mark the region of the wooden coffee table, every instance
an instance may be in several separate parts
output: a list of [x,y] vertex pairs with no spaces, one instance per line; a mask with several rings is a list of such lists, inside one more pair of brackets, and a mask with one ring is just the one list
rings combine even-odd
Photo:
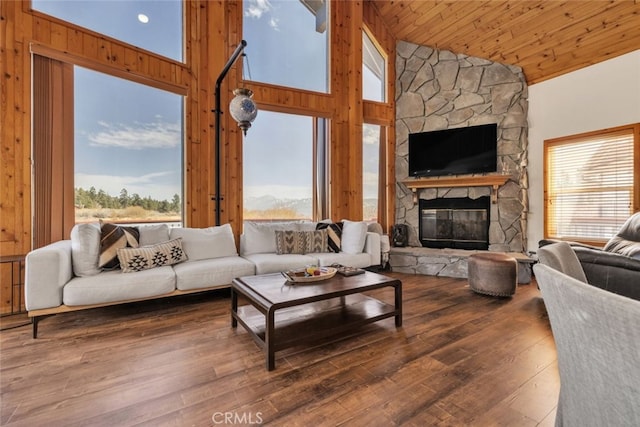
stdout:
[[[396,328],[402,326],[402,281],[371,272],[366,272],[357,276],[345,277],[338,274],[332,278],[317,282],[290,284],[280,273],[242,277],[233,280],[231,288],[231,321],[234,328],[240,323],[266,353],[266,365],[268,370],[275,369],[275,352],[302,343],[315,341],[342,333],[367,324],[394,316]],[[361,293],[385,287],[394,287],[395,304],[391,305]],[[238,307],[238,295],[245,298],[250,304]]]

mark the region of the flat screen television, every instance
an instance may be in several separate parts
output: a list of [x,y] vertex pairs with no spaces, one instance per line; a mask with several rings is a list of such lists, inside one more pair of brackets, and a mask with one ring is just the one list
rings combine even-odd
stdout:
[[410,134],[408,140],[409,148],[408,152],[409,176],[415,177],[436,176],[493,172],[497,172],[497,124],[490,124]]

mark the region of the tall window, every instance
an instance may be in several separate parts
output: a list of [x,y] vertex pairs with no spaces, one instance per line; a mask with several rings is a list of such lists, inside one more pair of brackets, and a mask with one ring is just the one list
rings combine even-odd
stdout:
[[163,222],[182,223],[183,153],[183,96],[37,55],[34,55],[33,135],[34,167],[34,247],[67,237],[74,223],[96,221],[100,219],[123,223]]
[[250,63],[245,64],[246,73],[245,78],[260,82],[320,92],[328,93],[329,82],[328,78],[329,60],[328,54],[329,10],[330,2],[325,0],[243,0],[243,37],[248,43],[246,50]]
[[606,241],[615,234],[625,220],[633,213],[636,194],[640,179],[638,175],[638,155],[640,148],[639,133],[640,125],[635,125],[544,141],[545,165],[545,233],[547,237],[598,243]]
[[121,222],[161,222],[180,223],[182,219],[182,166],[183,138],[182,121],[183,101],[182,96],[79,67],[74,67],[74,177],[76,222],[83,222],[103,218]]
[[363,69],[362,75],[363,81],[363,99],[381,102],[386,102],[386,59],[377,47],[372,38],[366,31],[363,31],[363,59],[362,57]]
[[381,132],[383,129],[380,125],[366,124],[363,125],[363,220],[377,221],[378,217],[380,194],[380,164]]
[[244,220],[277,220],[300,219],[311,220],[323,215],[322,202],[317,195],[325,193],[323,186],[324,167],[317,164],[324,164],[324,138],[325,120],[313,117],[272,112],[263,110],[244,140],[243,156]]
[[182,0],[149,1],[139,0],[118,1],[64,0],[32,0],[32,8],[55,17],[125,42],[130,44],[179,61],[183,61],[183,33]]

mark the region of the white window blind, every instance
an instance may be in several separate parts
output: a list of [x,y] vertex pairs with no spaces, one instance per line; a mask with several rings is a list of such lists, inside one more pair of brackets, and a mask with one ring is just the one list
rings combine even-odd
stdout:
[[546,166],[546,187],[547,237],[575,240],[607,241],[614,234],[631,214],[633,209],[634,179],[634,135],[632,129],[581,138],[545,143]]

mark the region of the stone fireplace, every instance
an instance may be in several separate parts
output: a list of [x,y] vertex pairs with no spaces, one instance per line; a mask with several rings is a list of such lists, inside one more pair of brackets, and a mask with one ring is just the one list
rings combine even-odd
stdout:
[[[397,45],[396,68],[396,214],[395,222],[408,225],[410,247],[424,247],[423,229],[428,225],[421,217],[423,208],[421,200],[447,205],[449,199],[489,199],[487,222],[487,240],[485,250],[524,253],[526,246],[526,229],[528,200],[527,157],[528,126],[527,121],[528,97],[526,81],[521,68],[401,41]],[[475,183],[473,176],[467,178],[464,185],[450,185],[451,179],[442,179],[443,185],[431,180],[428,186],[416,188],[411,185],[408,173],[408,135],[412,133],[476,125],[496,122],[498,126],[497,156],[498,170],[494,175],[504,176],[504,181],[498,185]]]

